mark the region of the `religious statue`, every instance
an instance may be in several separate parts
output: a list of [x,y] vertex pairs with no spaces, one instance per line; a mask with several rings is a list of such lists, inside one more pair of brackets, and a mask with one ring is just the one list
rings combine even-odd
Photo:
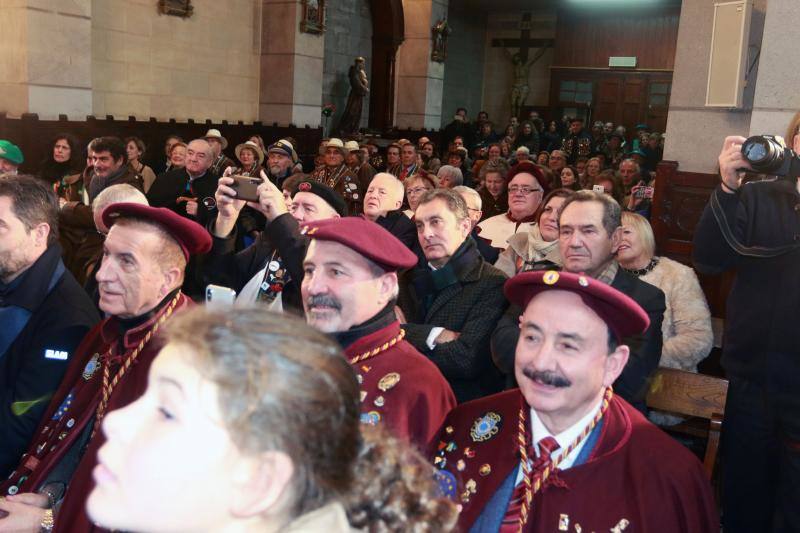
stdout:
[[504,50],[511,59],[513,66],[513,79],[511,91],[511,117],[518,117],[525,103],[530,90],[528,82],[530,72],[530,68],[545,52],[547,48],[540,48],[531,60],[527,61],[520,53],[511,54],[505,47]]
[[348,75],[351,87],[346,106],[339,123],[338,129],[339,133],[342,137],[350,137],[358,135],[361,119],[364,98],[369,92],[369,88],[367,76],[365,70],[365,59],[362,57],[356,57],[353,65],[349,67]]
[[446,60],[447,52],[447,39],[452,30],[449,26],[446,19],[440,19],[432,28],[432,39],[433,43],[431,55],[431,60],[433,61],[442,63]]

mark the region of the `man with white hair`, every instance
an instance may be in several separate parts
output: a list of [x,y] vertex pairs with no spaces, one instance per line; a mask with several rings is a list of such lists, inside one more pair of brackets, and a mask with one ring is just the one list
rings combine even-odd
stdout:
[[460,169],[451,165],[442,165],[437,174],[439,181],[440,188],[444,188],[449,189],[463,184],[464,180],[463,175]]
[[482,199],[479,193],[472,188],[462,185],[453,187],[453,192],[458,192],[462,197],[467,205],[468,213],[472,228],[470,235],[475,241],[481,255],[488,263],[493,264],[496,262],[499,256],[500,250],[491,246],[490,241],[479,236],[480,230],[477,226],[481,219],[482,215]]
[[525,146],[521,146],[516,149],[515,154],[516,160],[517,162],[524,161],[530,161],[530,149]]
[[215,156],[214,150],[207,140],[201,139],[195,139],[188,143],[185,167],[164,174],[155,181],[147,193],[148,200],[153,207],[167,207],[182,216],[197,221],[203,226],[211,219],[216,212],[216,205],[214,201],[214,194],[219,176],[212,169]]
[[398,178],[388,173],[378,173],[371,181],[365,195],[364,204],[364,217],[380,225],[399,240],[411,250],[415,252],[418,248],[415,225],[404,213],[401,209],[405,193],[404,185]]

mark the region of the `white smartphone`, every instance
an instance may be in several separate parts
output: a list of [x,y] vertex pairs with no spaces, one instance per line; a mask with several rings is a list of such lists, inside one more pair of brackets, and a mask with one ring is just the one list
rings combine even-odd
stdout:
[[601,185],[593,185],[592,190],[597,193],[605,193],[605,190],[603,186]]
[[211,284],[209,284],[206,288],[205,296],[206,306],[213,309],[227,308],[233,306],[236,298],[236,292],[230,288]]

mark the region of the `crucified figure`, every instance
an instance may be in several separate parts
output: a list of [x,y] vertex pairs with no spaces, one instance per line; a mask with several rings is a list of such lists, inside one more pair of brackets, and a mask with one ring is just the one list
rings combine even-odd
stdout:
[[511,90],[511,116],[519,118],[519,114],[526,100],[530,90],[528,83],[530,68],[545,52],[547,49],[543,47],[538,49],[533,58],[526,62],[519,52],[512,55],[507,48],[503,48],[504,51],[510,58],[514,67],[512,87]]

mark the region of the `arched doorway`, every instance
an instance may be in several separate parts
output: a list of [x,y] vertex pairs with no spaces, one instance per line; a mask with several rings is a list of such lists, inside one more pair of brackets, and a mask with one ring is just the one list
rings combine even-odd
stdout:
[[370,6],[373,22],[371,84],[369,112],[369,128],[384,131],[392,127],[394,122],[395,61],[398,47],[404,41],[404,17],[402,0],[370,0]]

